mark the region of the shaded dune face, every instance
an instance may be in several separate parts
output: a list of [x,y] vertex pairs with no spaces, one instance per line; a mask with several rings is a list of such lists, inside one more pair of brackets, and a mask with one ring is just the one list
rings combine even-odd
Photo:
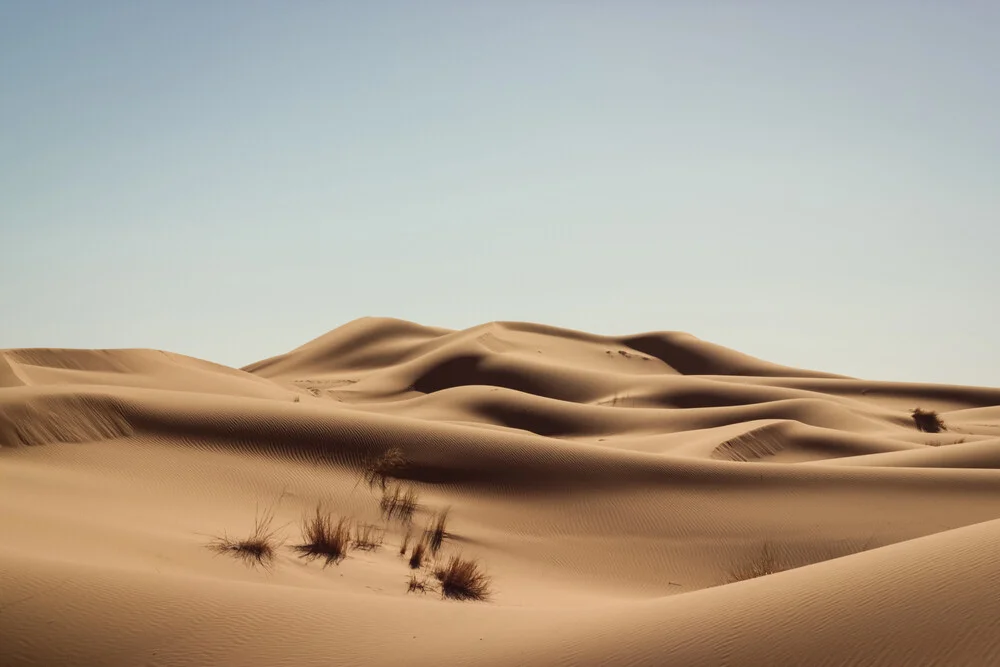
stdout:
[[[386,664],[393,663],[569,665],[1000,664],[1000,389],[873,381],[781,366],[674,331],[606,337],[537,324],[496,322],[457,332],[377,317],[347,324],[287,353],[236,369],[156,350],[0,350],[0,617],[4,664],[182,664]],[[435,569],[462,559],[474,559],[492,583],[487,601],[443,601],[435,586]],[[303,560],[303,517],[321,517],[345,545],[362,528],[379,539],[327,559]],[[385,488],[407,502],[404,520],[380,512],[380,487],[370,475],[372,461],[396,451]],[[443,515],[439,549],[411,570],[409,551]],[[945,428],[936,434],[919,431],[910,412],[916,408],[937,413]],[[255,558],[237,558],[240,535],[268,536]]]
[[[940,406],[942,413],[994,406],[1000,401],[1000,390],[866,381],[775,365],[677,332],[614,338],[521,323],[495,323],[459,332],[440,332],[394,321],[364,320],[347,326],[342,341],[336,331],[287,355],[270,360],[265,368],[253,364],[248,370],[279,381],[313,389],[317,397],[335,400],[357,409],[441,423],[479,424],[491,431],[502,429],[548,437],[607,442],[612,435],[617,449],[636,439],[646,447],[660,439],[660,453],[681,449],[708,430],[734,426],[748,433],[746,443],[761,438],[752,434],[770,423],[780,433],[769,446],[742,448],[736,459],[836,459],[862,454],[926,448],[930,440],[915,430],[906,405]],[[325,349],[349,350],[355,358],[392,360],[382,365],[361,367],[353,360],[338,369]],[[956,425],[942,439],[990,437],[992,426]],[[735,451],[728,437],[706,456],[717,459],[725,451]],[[324,360],[312,369],[302,362],[299,355]],[[369,332],[368,350],[358,336],[361,331]],[[678,438],[687,431],[693,438]],[[384,344],[391,352],[379,353]]]

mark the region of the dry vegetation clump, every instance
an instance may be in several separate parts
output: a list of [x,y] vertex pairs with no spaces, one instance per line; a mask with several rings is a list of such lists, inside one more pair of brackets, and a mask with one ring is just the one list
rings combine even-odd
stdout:
[[418,569],[422,566],[423,560],[426,554],[426,545],[424,541],[420,541],[413,547],[409,561],[409,565],[411,569]]
[[277,551],[281,544],[276,536],[279,529],[272,528],[274,518],[273,510],[268,510],[262,513],[258,512],[253,532],[247,537],[242,539],[234,539],[225,534],[215,538],[209,543],[208,547],[217,553],[228,554],[244,561],[250,567],[260,566],[266,569],[270,569],[276,557]]
[[933,440],[928,440],[924,443],[929,446],[937,447],[949,445],[953,445],[962,444],[966,442],[968,438],[960,438],[949,443],[945,442],[940,442]]
[[317,507],[314,517],[304,520],[302,531],[305,543],[292,547],[303,557],[308,559],[325,558],[325,564],[338,563],[345,557],[350,543],[351,527],[351,519],[344,517],[335,522],[332,515],[322,513],[321,508]]
[[408,581],[408,587],[407,592],[416,592],[425,593],[432,589],[432,585],[425,579],[419,579],[415,574],[411,574]]
[[918,407],[911,411],[911,416],[917,429],[920,431],[930,433],[938,433],[947,428],[939,416],[936,411],[931,410],[925,411]]
[[406,467],[407,461],[401,448],[394,447],[366,461],[362,468],[362,478],[371,490],[378,487],[384,492],[390,479]]
[[398,483],[389,488],[383,489],[380,503],[380,507],[383,517],[388,520],[397,519],[405,523],[410,521],[418,505],[419,496],[413,487],[404,487]]
[[487,600],[490,594],[491,579],[481,568],[477,561],[453,555],[446,566],[439,567],[435,572],[435,576],[440,581],[442,596],[458,600]]
[[409,543],[412,537],[412,530],[407,530],[401,543],[399,553],[400,556],[405,556],[407,550],[409,546]]
[[727,583],[732,583],[751,579],[776,573],[782,570],[773,555],[769,543],[765,543],[762,548],[761,553],[756,557],[729,570]]
[[450,509],[446,508],[435,516],[425,532],[425,538],[428,547],[433,554],[437,554],[440,549],[447,534],[447,521]]
[[366,551],[374,551],[381,547],[384,540],[385,529],[381,527],[373,524],[365,523],[360,523],[355,526],[354,538],[352,544],[355,549]]

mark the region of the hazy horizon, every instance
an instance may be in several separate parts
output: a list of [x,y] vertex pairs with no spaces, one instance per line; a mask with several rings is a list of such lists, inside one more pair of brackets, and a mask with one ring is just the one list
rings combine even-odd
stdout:
[[896,1],[844,7],[830,3],[459,3],[359,3],[193,2],[0,2],[0,157],[0,227],[7,258],[0,266],[0,347],[158,348],[237,366],[282,353],[361,316],[387,316],[453,329],[494,321],[529,321],[611,335],[675,329],[777,363],[872,379],[1000,386],[1000,354],[996,349],[1000,182],[1000,77],[1000,4],[968,1],[928,6]]

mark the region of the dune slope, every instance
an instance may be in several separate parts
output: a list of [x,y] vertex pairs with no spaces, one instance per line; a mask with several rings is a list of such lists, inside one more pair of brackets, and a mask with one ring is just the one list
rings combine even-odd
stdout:
[[[1000,389],[870,381],[776,365],[676,332],[609,337],[526,323],[495,323],[458,331],[368,317],[348,324],[290,352],[237,369],[154,350],[0,350],[0,663],[8,665],[88,664],[195,665],[523,664],[528,665],[1000,665]],[[350,549],[343,560],[328,565],[300,558],[301,520],[317,508],[380,528],[385,542],[374,550]],[[476,559],[492,578],[488,600],[463,602],[443,598],[434,570],[454,555]],[[392,449],[401,457],[387,479],[420,495],[412,519],[383,515],[380,488],[363,481],[365,466]],[[274,557],[258,566],[208,548],[218,537],[244,538],[263,515],[273,515]],[[447,507],[449,521],[440,551],[414,570],[406,562],[428,523]],[[917,407],[938,412],[945,428],[936,434],[918,430],[909,412]],[[407,592],[411,574],[428,590]]]

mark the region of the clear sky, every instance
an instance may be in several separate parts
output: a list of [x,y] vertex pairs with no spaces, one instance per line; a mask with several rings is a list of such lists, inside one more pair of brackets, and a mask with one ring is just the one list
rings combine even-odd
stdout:
[[533,321],[609,334],[678,329],[771,361],[869,378],[1000,386],[1000,2],[985,1],[654,1],[339,2],[314,0],[147,2],[0,0],[0,347],[148,347],[166,349],[236,366],[286,351],[357,317],[376,314],[458,329],[493,320]]

